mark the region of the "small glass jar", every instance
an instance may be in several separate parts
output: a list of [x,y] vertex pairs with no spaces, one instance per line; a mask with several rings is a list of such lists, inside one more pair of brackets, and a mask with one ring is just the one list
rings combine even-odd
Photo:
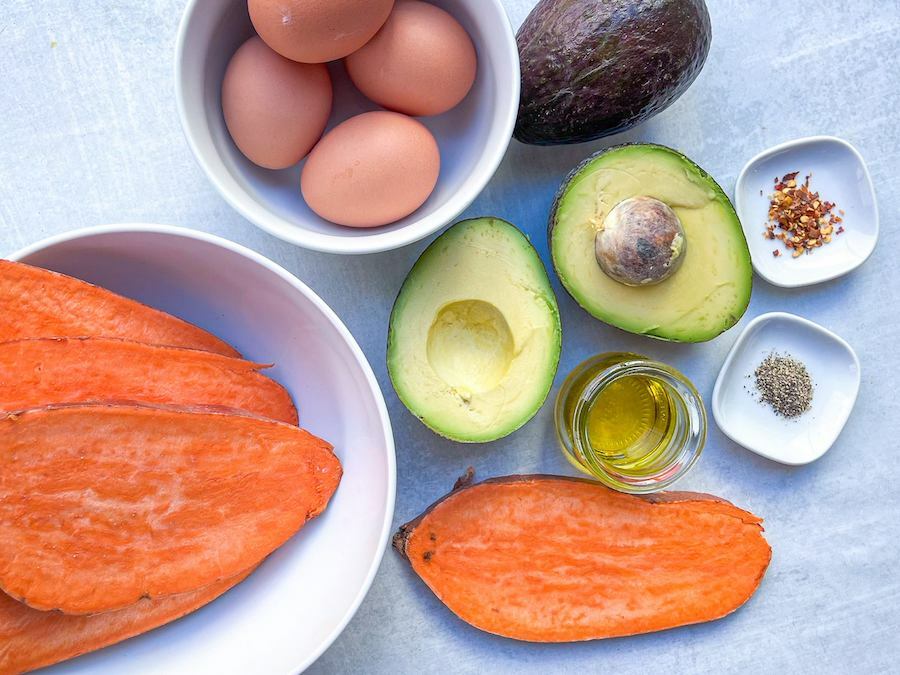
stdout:
[[690,470],[701,454],[707,436],[707,417],[701,397],[691,382],[675,369],[637,354],[620,352],[600,354],[585,361],[575,368],[563,384],[556,401],[555,418],[558,438],[565,456],[578,469],[616,490],[633,494],[652,493],[670,486]]

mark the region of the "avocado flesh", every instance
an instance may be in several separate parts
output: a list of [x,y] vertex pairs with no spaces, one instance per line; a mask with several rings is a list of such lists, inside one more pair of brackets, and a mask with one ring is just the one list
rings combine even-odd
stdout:
[[525,236],[515,226],[496,218],[480,218],[457,223],[427,248],[410,272],[399,293],[391,315],[387,354],[388,371],[398,395],[408,409],[438,434],[463,442],[484,442],[503,437],[520,427],[537,412],[551,389],[561,349],[561,330],[557,303],[541,260]]
[[[749,305],[752,273],[749,252],[738,217],[726,195],[710,176],[683,155],[663,146],[636,144],[602,151],[579,166],[561,188],[551,219],[550,243],[553,261],[562,284],[578,303],[596,318],[631,332],[674,341],[691,342],[709,340],[735,324]],[[601,270],[594,256],[594,239],[608,212],[619,202],[638,195],[653,197],[673,208],[685,231],[686,251],[681,267],[669,278],[654,286],[630,287],[613,280]]]

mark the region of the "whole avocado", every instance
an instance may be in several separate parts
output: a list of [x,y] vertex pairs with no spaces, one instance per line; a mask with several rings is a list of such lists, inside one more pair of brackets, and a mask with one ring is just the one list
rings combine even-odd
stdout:
[[517,33],[522,73],[521,101],[514,136],[521,142],[539,145],[549,145],[584,142],[626,130],[662,111],[684,93],[700,72],[708,54],[711,40],[711,22],[704,0],[540,0]]

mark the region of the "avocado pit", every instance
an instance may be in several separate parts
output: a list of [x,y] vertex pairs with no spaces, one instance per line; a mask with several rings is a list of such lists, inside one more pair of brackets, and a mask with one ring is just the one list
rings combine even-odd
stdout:
[[595,256],[598,264],[606,275],[618,282],[630,286],[642,286],[658,284],[672,276],[680,266],[686,252],[686,241],[683,226],[677,215],[666,203],[648,196],[635,196],[622,201],[610,210],[595,237]]

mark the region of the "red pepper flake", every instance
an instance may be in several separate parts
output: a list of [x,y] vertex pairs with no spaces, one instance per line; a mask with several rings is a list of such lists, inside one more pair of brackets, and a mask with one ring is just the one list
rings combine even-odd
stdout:
[[[833,234],[840,234],[845,231],[842,225],[836,231],[834,227],[844,221],[841,217],[833,214],[835,204],[820,198],[820,194],[809,189],[809,184],[812,173],[806,175],[802,184],[798,184],[796,179],[800,172],[796,171],[774,179],[774,191],[770,197],[768,216],[769,220],[762,235],[767,239],[777,239],[782,241],[787,249],[792,250],[792,257],[796,258],[805,253],[810,254],[813,250],[831,242]],[[775,250],[772,256],[779,257],[781,251]]]
[[771,253],[773,253],[773,257],[780,257],[781,255],[781,251],[777,249],[776,249]]

